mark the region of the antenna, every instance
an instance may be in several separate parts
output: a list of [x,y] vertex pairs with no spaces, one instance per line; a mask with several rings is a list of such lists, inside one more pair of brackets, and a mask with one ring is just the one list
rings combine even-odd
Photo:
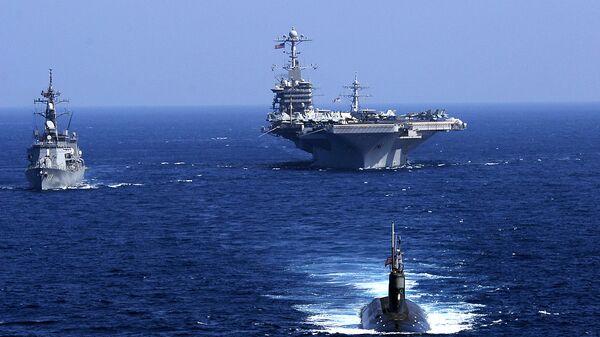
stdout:
[[396,249],[395,244],[396,244],[395,225],[393,221],[392,223],[392,228],[391,235],[392,233],[391,239],[392,255],[391,253],[392,258],[391,269],[392,271],[396,269],[397,269],[397,264]]
[[355,72],[355,77],[353,82],[349,85],[344,86],[344,88],[351,89],[352,93],[344,96],[352,99],[352,103],[351,110],[354,113],[358,113],[360,110],[359,98],[362,97],[371,97],[371,95],[361,95],[360,92],[361,89],[366,89],[369,87],[363,86],[362,86],[358,80],[357,76],[357,72]]
[[49,67],[49,82],[48,87],[45,92],[43,89],[40,95],[44,98],[38,98],[34,100],[34,103],[42,103],[46,105],[45,111],[42,113],[35,113],[40,115],[45,118],[46,121],[45,126],[47,135],[57,135],[58,131],[56,108],[57,104],[69,101],[67,100],[57,98],[62,94],[58,91],[55,91],[53,87],[53,69]]
[[73,113],[71,112],[69,112],[69,116],[70,115],[68,124],[66,130],[69,130],[70,129],[71,121],[72,121]]
[[[312,40],[301,34],[300,36],[298,33],[293,26],[288,34],[274,40],[274,41],[279,43],[275,47],[275,49],[285,48],[286,44],[290,44],[290,51],[286,52],[289,56],[290,60],[288,64],[283,66],[282,68],[288,71],[288,75],[291,80],[301,80],[301,74],[300,70],[308,68],[300,65],[299,66],[298,57],[300,53],[297,49],[298,45],[303,42],[312,41]],[[309,67],[316,69],[317,65],[310,64]]]

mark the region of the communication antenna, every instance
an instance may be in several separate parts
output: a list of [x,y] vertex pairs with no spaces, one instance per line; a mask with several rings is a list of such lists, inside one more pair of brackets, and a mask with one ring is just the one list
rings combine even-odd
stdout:
[[357,75],[356,71],[354,80],[351,85],[347,85],[343,87],[351,90],[351,94],[345,95],[343,96],[350,98],[351,98],[352,103],[351,110],[353,113],[358,113],[360,110],[360,105],[359,98],[362,97],[371,97],[371,95],[362,95],[360,94],[360,90],[370,88],[366,86],[362,86],[358,80]]
[[[289,55],[289,63],[283,66],[282,68],[288,71],[288,75],[291,80],[301,80],[301,74],[300,70],[305,69],[308,67],[315,69],[319,67],[315,64],[311,64],[307,66],[300,66],[298,60],[298,55],[301,53],[297,50],[297,46],[303,42],[313,41],[307,37],[303,35],[298,34],[293,26],[288,34],[289,35],[281,35],[283,36],[274,40],[274,41],[279,43],[275,45],[275,49],[285,48],[286,44],[290,46],[290,51],[285,51],[283,52]],[[274,71],[275,67],[272,68]]]

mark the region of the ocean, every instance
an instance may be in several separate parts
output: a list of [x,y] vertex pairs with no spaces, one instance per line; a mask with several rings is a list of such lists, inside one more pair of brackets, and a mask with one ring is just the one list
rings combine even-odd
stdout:
[[[0,291],[0,336],[319,336],[372,335],[376,332],[360,329],[359,311],[374,298],[386,295],[390,226],[393,221],[402,237],[408,287],[407,296],[427,311],[433,335],[472,336],[576,336],[600,334],[600,289],[597,284],[600,277],[600,104],[512,104],[462,105],[448,105],[448,112],[468,123],[467,131],[437,134],[410,154],[408,166],[391,170],[335,170],[311,168],[310,157],[282,138],[259,135],[268,107],[130,108],[75,108],[72,127],[78,134],[87,167],[85,184],[77,188],[39,193],[27,190],[24,169],[33,126],[32,109],[0,109]],[[399,112],[430,107],[395,105]]]

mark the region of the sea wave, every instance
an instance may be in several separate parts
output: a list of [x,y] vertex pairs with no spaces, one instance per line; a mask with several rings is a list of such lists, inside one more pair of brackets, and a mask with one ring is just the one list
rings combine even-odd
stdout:
[[143,186],[143,184],[139,183],[117,183],[115,184],[108,184],[107,186],[111,188],[117,188],[127,186]]

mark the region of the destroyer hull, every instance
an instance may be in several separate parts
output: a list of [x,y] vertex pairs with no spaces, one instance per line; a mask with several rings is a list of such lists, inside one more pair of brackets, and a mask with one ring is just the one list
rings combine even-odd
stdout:
[[361,324],[363,329],[374,330],[380,332],[402,332],[423,333],[429,331],[430,327],[427,321],[427,317],[423,310],[416,304],[409,300],[405,300],[403,307],[402,313],[389,312],[383,308],[388,308],[388,297],[374,299],[371,303],[362,309],[361,314]]
[[25,173],[31,189],[39,191],[58,189],[63,189],[80,184],[83,180],[85,169],[85,167],[78,170],[73,171],[51,168],[33,168],[27,169]]

